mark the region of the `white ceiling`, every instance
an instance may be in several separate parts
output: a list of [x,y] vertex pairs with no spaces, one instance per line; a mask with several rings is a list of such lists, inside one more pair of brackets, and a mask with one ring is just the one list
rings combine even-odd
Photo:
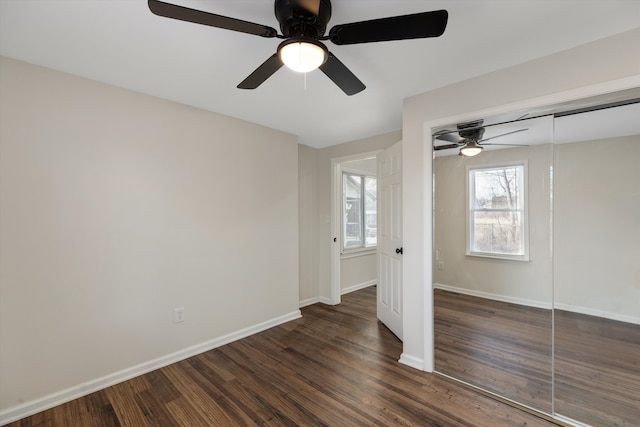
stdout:
[[[342,46],[328,45],[329,49],[365,83],[368,89],[351,97],[347,96],[319,71],[309,73],[305,78],[283,67],[256,90],[238,90],[235,86],[276,50],[279,41],[158,17],[149,12],[146,0],[0,0],[0,54],[14,58],[246,120],[298,135],[301,143],[319,148],[400,129],[403,98],[629,30],[640,27],[640,0],[333,0],[333,16],[327,28],[337,24],[431,10],[448,9],[449,23],[444,35],[438,38]],[[173,3],[278,28],[271,0],[165,0]]]

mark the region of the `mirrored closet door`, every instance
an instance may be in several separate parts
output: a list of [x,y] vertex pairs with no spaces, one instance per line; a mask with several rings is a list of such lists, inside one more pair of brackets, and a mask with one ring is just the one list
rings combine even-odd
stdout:
[[[434,211],[434,249],[435,370],[439,372],[544,412],[552,411],[552,306],[551,219],[550,174],[553,150],[552,137],[553,121],[550,116],[504,124],[477,123],[447,126],[438,135],[434,160],[435,188]],[[458,153],[467,139],[476,142],[482,149],[478,155],[468,157]]]
[[559,114],[555,121],[554,174],[553,188],[554,204],[554,412],[560,416],[592,426],[640,426],[640,131],[638,126],[640,103],[626,105],[569,115]]
[[[571,424],[599,426],[633,426],[640,420],[640,190],[640,102],[640,88],[599,97],[492,118],[444,126],[434,131],[434,279],[435,371]],[[462,149],[479,152],[473,156],[463,155]]]

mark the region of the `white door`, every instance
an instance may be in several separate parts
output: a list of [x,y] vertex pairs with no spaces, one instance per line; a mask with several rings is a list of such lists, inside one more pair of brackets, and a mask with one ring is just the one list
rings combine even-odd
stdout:
[[377,234],[378,256],[377,316],[396,336],[402,340],[402,197],[402,144],[400,142],[378,154],[378,180],[377,196],[378,204],[378,230]]

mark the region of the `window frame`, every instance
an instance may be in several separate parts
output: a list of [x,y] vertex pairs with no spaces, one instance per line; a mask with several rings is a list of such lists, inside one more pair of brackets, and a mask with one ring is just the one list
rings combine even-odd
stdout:
[[[340,241],[341,247],[341,254],[353,254],[366,251],[368,252],[377,250],[377,239],[375,244],[371,245],[366,243],[366,218],[365,187],[365,183],[367,178],[373,179],[377,181],[377,176],[370,173],[348,168],[341,168],[341,204],[340,202],[341,233]],[[344,189],[345,175],[357,176],[362,178],[362,182],[360,194],[361,218],[362,218],[361,227],[361,231],[363,240],[361,245],[345,247],[346,230],[345,211],[346,198]],[[376,201],[376,219],[377,217],[377,199]],[[376,221],[376,235],[377,233],[377,219]]]
[[[487,164],[466,165],[466,186],[466,250],[465,255],[475,257],[519,261],[530,261],[529,232],[529,196],[528,173],[528,160],[513,161]],[[476,209],[472,209],[472,197],[475,197],[475,188],[472,188],[472,172],[484,170],[497,170],[515,167],[522,167],[521,185],[522,209],[506,209],[484,210],[488,212],[495,211],[520,212],[522,221],[520,226],[520,230],[522,242],[522,254],[511,254],[496,252],[489,252],[472,250],[474,238],[474,213],[481,210]],[[474,179],[473,183],[475,183],[475,174]]]

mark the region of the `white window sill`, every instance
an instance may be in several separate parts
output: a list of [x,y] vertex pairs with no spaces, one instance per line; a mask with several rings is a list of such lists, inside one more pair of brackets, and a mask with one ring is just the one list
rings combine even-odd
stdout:
[[367,248],[362,248],[348,249],[344,250],[341,254],[341,259],[346,259],[365,256],[376,254],[377,250],[377,247],[369,247]]
[[484,258],[514,261],[529,262],[530,260],[529,255],[518,255],[496,254],[488,253],[472,252],[468,252],[464,255],[472,257]]

